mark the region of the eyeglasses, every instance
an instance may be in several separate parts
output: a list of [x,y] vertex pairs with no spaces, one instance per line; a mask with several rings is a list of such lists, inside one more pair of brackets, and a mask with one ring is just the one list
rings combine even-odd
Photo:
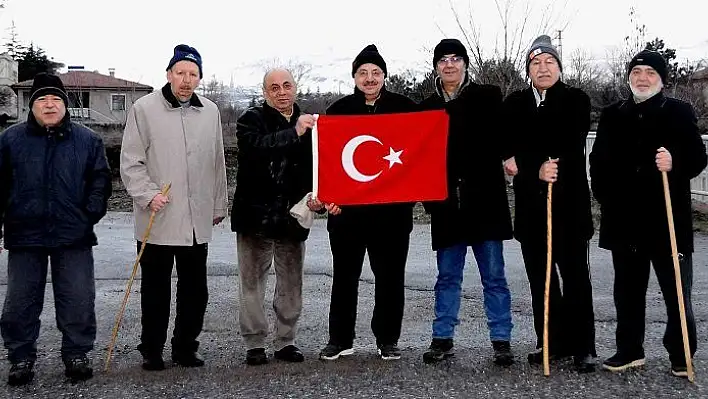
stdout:
[[457,63],[463,61],[463,57],[455,55],[455,56],[444,57],[438,60],[438,64],[443,65],[443,64],[447,64],[449,62],[453,63]]
[[379,78],[383,76],[383,72],[379,69],[375,69],[371,71],[365,70],[366,69],[361,69],[356,72],[356,74],[361,78],[365,78],[371,76],[376,77],[374,78]]

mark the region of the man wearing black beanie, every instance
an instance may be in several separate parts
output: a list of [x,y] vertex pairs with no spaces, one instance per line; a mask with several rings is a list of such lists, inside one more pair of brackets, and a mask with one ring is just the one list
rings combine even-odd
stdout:
[[[688,377],[679,310],[662,177],[665,171],[669,183],[690,349],[689,358],[697,349],[696,326],[691,302],[693,237],[690,181],[706,167],[708,161],[693,109],[690,104],[664,95],[662,88],[666,82],[668,68],[664,59],[657,51],[643,50],[632,58],[627,71],[632,97],[607,107],[601,114],[595,142],[590,157],[590,172],[593,194],[601,206],[600,247],[611,251],[615,273],[614,298],[617,314],[616,353],[604,361],[603,368],[612,371],[620,371],[644,365],[645,298],[652,264],[666,304],[668,318],[663,343],[669,355],[671,374],[680,377]],[[643,196],[637,201],[628,201],[641,191]]]
[[68,98],[60,76],[40,72],[34,77],[29,103],[31,109],[26,122],[15,125],[0,134],[0,225],[5,249],[9,250],[7,288],[0,326],[11,366],[8,378],[8,385],[25,385],[34,378],[34,364],[37,358],[37,341],[47,276],[48,260],[50,260],[57,325],[62,334],[61,356],[65,366],[65,374],[72,382],[92,378],[93,372],[87,353],[93,349],[96,333],[94,266],[92,248],[98,243],[93,227],[106,213],[108,199],[112,193],[111,176],[101,136],[84,126],[73,122],[67,112]]
[[[404,280],[410,233],[412,229],[412,204],[398,204],[346,206],[327,205],[330,214],[327,223],[333,260],[333,280],[329,318],[329,342],[320,353],[320,360],[333,360],[353,353],[359,278],[362,270],[364,255],[368,250],[370,264],[375,277],[376,290],[374,311],[371,326],[375,336],[379,355],[385,360],[399,359],[401,354],[397,344],[400,336],[404,304]],[[355,83],[354,93],[343,98],[332,104],[327,110],[327,115],[354,115],[410,112],[416,109],[415,103],[407,97],[386,90],[384,80],[387,75],[387,65],[374,44],[367,46],[357,55],[352,64],[352,73]]]
[[511,297],[504,271],[503,240],[512,239],[512,227],[502,163],[501,136],[495,133],[500,115],[502,96],[500,87],[472,82],[467,72],[469,59],[465,48],[458,39],[444,39],[434,48],[433,67],[436,72],[435,86],[436,92],[421,103],[422,109],[446,109],[450,117],[447,163],[448,200],[424,204],[431,217],[432,248],[436,253],[438,275],[435,287],[435,318],[432,324],[432,339],[429,349],[422,355],[425,363],[435,363],[453,355],[453,343],[455,328],[459,321],[460,296],[467,249],[471,247],[478,267],[483,288],[485,311],[496,365],[509,366],[514,360],[510,345],[512,326]]

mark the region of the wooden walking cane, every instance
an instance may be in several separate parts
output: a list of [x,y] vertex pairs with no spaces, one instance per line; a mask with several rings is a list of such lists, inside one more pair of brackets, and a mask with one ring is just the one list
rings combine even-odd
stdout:
[[[117,337],[118,332],[131,290],[138,266],[150,234],[151,229],[156,215],[156,211],[152,211],[150,217],[149,222],[143,237],[141,247],[133,266],[132,272],[128,282],[124,298],[122,302],[121,307],[117,316],[115,324],[113,329],[111,342],[109,346],[104,371],[108,371],[109,369],[111,357]],[[169,193],[171,183],[164,185],[160,193],[165,196]]]
[[678,300],[682,335],[687,372],[689,381],[694,382],[694,373],[693,369],[689,342],[684,299],[676,239],[675,232],[671,199],[667,172],[663,171],[662,176],[664,193],[667,215],[674,270]]
[[550,288],[552,264],[552,192],[553,182],[548,182],[547,205],[547,250],[546,273],[544,297],[544,320],[543,343],[543,360],[544,376],[550,376],[549,353],[549,316]]

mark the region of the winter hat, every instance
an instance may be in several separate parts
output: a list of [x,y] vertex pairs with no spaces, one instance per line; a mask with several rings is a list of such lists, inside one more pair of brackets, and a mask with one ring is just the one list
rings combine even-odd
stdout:
[[529,67],[532,60],[538,55],[542,53],[546,53],[550,54],[558,61],[559,67],[562,73],[562,66],[561,59],[558,52],[556,48],[552,43],[551,38],[547,35],[541,35],[533,41],[529,49],[528,56],[526,60],[526,71],[528,76],[529,71]]
[[352,64],[352,76],[353,78],[358,68],[362,65],[367,63],[371,63],[381,68],[386,78],[387,72],[386,64],[384,60],[378,51],[377,47],[373,43],[367,46],[357,55]]
[[668,69],[666,61],[662,55],[656,51],[645,49],[640,52],[633,57],[628,66],[627,73],[628,75],[635,66],[640,65],[644,65],[652,67],[660,76],[663,84],[666,84],[668,77]]
[[68,106],[68,97],[61,79],[56,75],[42,72],[35,75],[32,87],[32,89],[29,101],[29,107],[31,108],[34,101],[39,97],[50,94],[60,97],[64,102],[65,106]]
[[203,76],[202,67],[202,59],[198,51],[194,48],[184,44],[178,44],[174,49],[174,54],[169,63],[166,70],[168,70],[176,63],[180,61],[185,60],[193,62],[197,64],[199,68],[200,80]]
[[457,39],[442,39],[436,46],[434,49],[433,64],[434,68],[436,66],[438,61],[443,58],[447,54],[454,54],[463,57],[465,64],[469,66],[469,58],[466,49],[462,43]]

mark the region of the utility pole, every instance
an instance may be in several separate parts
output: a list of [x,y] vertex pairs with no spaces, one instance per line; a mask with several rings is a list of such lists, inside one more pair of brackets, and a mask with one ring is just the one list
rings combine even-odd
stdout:
[[558,31],[557,29],[558,46],[559,54],[561,58],[561,64],[563,60],[563,54],[562,47],[563,49],[562,40],[562,31],[560,28]]

